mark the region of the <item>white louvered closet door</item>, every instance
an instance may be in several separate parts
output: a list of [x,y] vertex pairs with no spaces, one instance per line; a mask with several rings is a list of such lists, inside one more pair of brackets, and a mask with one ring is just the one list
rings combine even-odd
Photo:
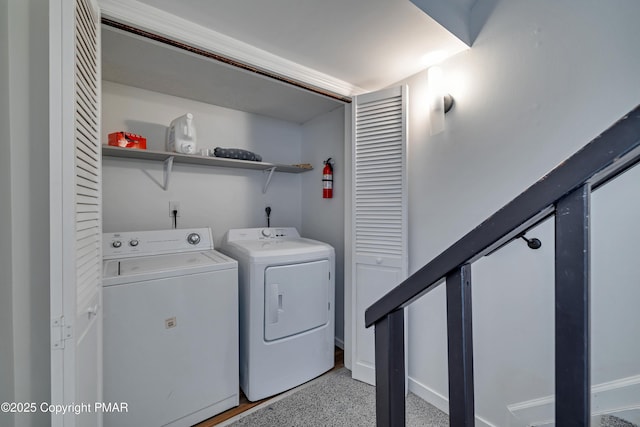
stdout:
[[352,211],[352,309],[355,316],[352,334],[352,377],[370,384],[375,384],[374,327],[366,329],[364,325],[364,313],[369,306],[405,279],[408,271],[407,237],[407,92],[406,85],[355,97],[353,108],[352,179],[353,184]]
[[[96,0],[51,0],[50,5],[50,95],[51,117],[50,121],[51,257],[52,373],[52,403],[65,405],[82,402],[93,403],[102,401],[102,286],[101,221],[100,78],[100,14]],[[91,409],[76,414],[52,416],[52,426],[102,426],[101,414]]]

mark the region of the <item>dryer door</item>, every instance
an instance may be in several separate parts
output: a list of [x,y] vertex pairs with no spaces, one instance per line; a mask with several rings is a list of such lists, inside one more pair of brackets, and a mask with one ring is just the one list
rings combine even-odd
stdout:
[[327,324],[329,311],[329,260],[320,260],[312,262],[288,265],[266,267],[265,271],[264,308],[265,319],[264,337],[265,341],[272,341],[300,333]]

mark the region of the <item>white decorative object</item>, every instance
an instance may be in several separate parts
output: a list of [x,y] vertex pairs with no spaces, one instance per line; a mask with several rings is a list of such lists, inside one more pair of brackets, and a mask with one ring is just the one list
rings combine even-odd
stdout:
[[193,116],[190,112],[173,120],[170,125],[167,132],[166,150],[170,152],[174,152],[186,154],[196,154],[196,131],[193,122]]

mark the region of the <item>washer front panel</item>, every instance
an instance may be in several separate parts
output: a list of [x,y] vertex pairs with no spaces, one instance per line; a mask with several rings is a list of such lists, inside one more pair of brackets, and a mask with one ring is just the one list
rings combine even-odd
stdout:
[[[129,403],[129,412],[105,414],[105,426],[190,426],[228,408],[238,405],[238,358],[237,271],[233,269],[157,279],[106,287],[104,291],[104,401]],[[193,419],[189,418],[191,414],[202,414]]]

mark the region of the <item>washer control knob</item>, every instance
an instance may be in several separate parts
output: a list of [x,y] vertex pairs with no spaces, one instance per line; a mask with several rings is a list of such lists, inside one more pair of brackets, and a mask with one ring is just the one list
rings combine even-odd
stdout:
[[139,242],[137,239],[132,239],[129,241],[129,245],[132,247],[134,247],[138,246]]
[[112,247],[115,248],[120,248],[122,246],[122,242],[118,240],[112,242]]
[[196,245],[200,242],[201,239],[199,234],[197,233],[192,233],[187,236],[187,240],[189,244]]
[[267,228],[263,229],[261,231],[262,236],[267,237],[271,237],[272,233],[271,229]]

